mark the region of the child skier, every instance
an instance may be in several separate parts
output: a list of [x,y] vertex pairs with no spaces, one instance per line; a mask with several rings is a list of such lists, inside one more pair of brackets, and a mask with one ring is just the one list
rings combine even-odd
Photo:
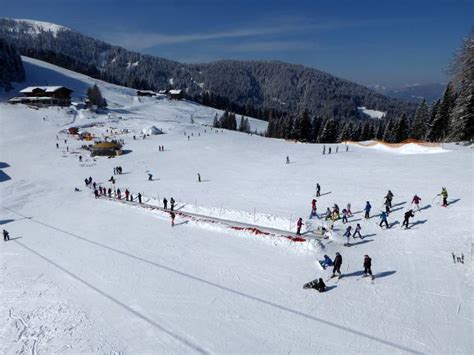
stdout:
[[420,209],[419,204],[421,200],[421,198],[415,194],[415,196],[413,198],[411,203],[414,204],[415,204],[415,208],[418,210]]
[[336,271],[340,276],[342,275],[340,270],[342,263],[342,257],[339,252],[336,252],[336,256],[334,260],[334,265],[332,278],[336,276]]
[[343,237],[346,237],[347,238],[347,242],[343,245],[348,246],[350,245],[350,240],[352,228],[351,226],[348,226],[344,234],[343,233]]
[[171,226],[174,227],[175,225],[175,214],[174,212],[170,212],[171,222]]
[[364,268],[364,277],[370,275],[373,280],[374,278],[374,277],[371,270],[371,259],[368,255],[364,255],[364,260],[363,264]]
[[359,238],[362,239],[363,239],[360,232],[361,231],[361,227],[359,223],[357,223],[353,236],[354,240],[356,238],[356,234],[358,234]]
[[346,209],[343,209],[342,212],[342,221],[343,223],[347,223],[348,221],[348,217],[347,219],[348,214]]
[[365,209],[364,207],[365,215],[365,219],[369,219],[370,218],[369,214],[370,216],[371,205],[368,200],[366,203]]
[[447,199],[448,197],[448,193],[446,188],[444,187],[442,187],[442,190],[440,194],[437,195],[441,195],[443,199],[442,207],[447,207],[448,205]]
[[327,269],[325,268],[333,265],[333,261],[330,259],[328,255],[324,255],[324,259],[323,260],[319,260],[320,265],[324,268],[322,269]]
[[331,212],[330,208],[328,207],[327,207],[325,219],[326,221],[331,218],[332,213]]
[[348,216],[351,217],[353,216],[351,209],[351,203],[348,203],[346,208]]
[[390,191],[392,190],[388,190],[388,192],[386,196],[385,197],[385,205],[389,204],[388,205],[390,209],[392,206],[392,201],[394,196],[392,192]]
[[389,227],[387,219],[388,214],[384,211],[380,214],[380,217],[381,221],[380,221],[379,225],[381,228],[383,223],[384,225],[385,223],[387,230]]
[[301,229],[304,224],[301,217],[300,217],[297,222],[297,230],[296,234],[299,235],[301,235]]
[[316,199],[312,199],[311,206],[312,207],[311,210],[310,218],[314,217],[312,216],[317,216],[316,207],[316,201],[317,203]]
[[411,209],[405,213],[404,216],[404,220],[402,226],[402,227],[404,226],[408,229],[409,222],[409,218],[412,217],[414,217],[414,213]]

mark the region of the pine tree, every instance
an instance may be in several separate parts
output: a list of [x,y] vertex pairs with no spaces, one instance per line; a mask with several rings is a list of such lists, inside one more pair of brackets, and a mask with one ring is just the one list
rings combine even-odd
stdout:
[[337,121],[331,118],[326,120],[319,138],[319,142],[324,143],[334,143],[338,141],[338,125]]
[[449,125],[449,121],[451,113],[454,108],[455,96],[452,83],[449,83],[445,91],[441,100],[436,114],[428,132],[428,139],[432,141],[440,141],[444,140],[448,132]]
[[474,27],[469,37],[465,39],[463,45],[456,55],[452,68],[455,75],[455,83],[457,87],[457,91],[458,95],[450,119],[450,126],[449,141],[471,140],[474,139]]
[[221,128],[219,126],[218,114],[216,113],[214,117],[213,123],[213,127],[217,128]]
[[321,119],[316,116],[312,119],[311,123],[310,142],[315,143],[319,140],[318,139],[319,132],[321,128],[322,123],[322,119]]
[[393,120],[389,119],[386,123],[383,135],[383,141],[391,143],[394,142],[394,136],[393,132],[394,126]]
[[403,113],[401,117],[396,121],[395,126],[393,132],[393,136],[394,142],[400,142],[409,138],[409,132],[410,130],[409,121],[407,117],[406,113]]
[[418,139],[425,139],[426,134],[428,126],[429,118],[429,109],[427,103],[425,99],[419,104],[419,105],[416,111],[412,129],[412,137]]
[[103,97],[99,88],[95,83],[92,87],[87,90],[87,97],[89,101],[90,105],[96,106],[98,108],[105,108],[107,107],[107,103],[106,101]]
[[305,110],[302,114],[299,121],[299,131],[298,135],[300,140],[304,142],[306,142],[310,141],[311,127],[311,121],[310,121],[308,112]]

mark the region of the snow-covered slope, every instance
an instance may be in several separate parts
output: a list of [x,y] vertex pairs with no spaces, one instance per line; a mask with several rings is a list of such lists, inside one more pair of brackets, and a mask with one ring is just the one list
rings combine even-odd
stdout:
[[[336,353],[472,353],[473,295],[471,246],[473,205],[473,151],[451,144],[445,154],[390,154],[383,150],[351,146],[348,152],[341,146],[337,154],[322,155],[322,145],[298,144],[206,127],[217,111],[187,102],[146,99],[140,101],[124,88],[98,83],[112,107],[110,116],[65,109],[34,109],[0,103],[0,222],[13,239],[1,245],[1,286],[2,294],[0,348],[3,353]],[[167,213],[95,198],[83,181],[89,176],[104,187],[113,187],[108,181],[115,166],[123,166],[124,175],[116,175],[116,188],[129,189],[135,197],[141,191],[147,204],[174,197],[179,210],[293,231],[296,217],[302,216],[305,228],[324,222],[308,218],[316,182],[322,185],[322,196],[318,198],[318,213],[337,202],[341,208],[351,201],[354,214],[348,224],[361,223],[363,239],[351,239],[352,246],[344,248],[342,234],[346,226],[337,220],[332,237],[316,245],[309,242],[282,242],[276,238],[225,228],[209,221],[188,219],[178,215],[174,229]],[[91,158],[80,148],[85,143],[63,133],[70,126],[82,126],[99,138],[105,135],[124,140],[126,155],[114,158]],[[27,73],[35,73],[52,85],[74,85],[79,97],[93,80],[27,58]],[[329,280],[326,293],[302,289],[302,284],[317,277],[328,278],[332,270],[321,270],[316,263],[325,253],[333,258],[337,251],[343,255],[342,280]],[[389,229],[380,229],[377,216],[388,188],[395,194]],[[422,210],[416,213],[409,230],[400,229],[400,222],[415,193],[422,197]],[[363,254],[371,255],[376,280],[361,278]],[[448,187],[450,206],[442,208],[437,195],[442,185]],[[140,139],[141,129],[154,125],[166,133]],[[372,202],[374,218],[364,220],[362,210],[367,200]],[[464,263],[453,263],[452,253],[464,257]],[[147,172],[153,173],[153,181],[147,181]],[[285,164],[287,154],[291,163]]]
[[[59,25],[52,23],[41,21],[26,19],[13,19],[18,25],[22,25],[27,28],[27,33],[35,35],[41,32],[50,32],[55,38],[59,31],[66,31],[71,29],[64,26]],[[13,27],[12,30],[16,30]]]

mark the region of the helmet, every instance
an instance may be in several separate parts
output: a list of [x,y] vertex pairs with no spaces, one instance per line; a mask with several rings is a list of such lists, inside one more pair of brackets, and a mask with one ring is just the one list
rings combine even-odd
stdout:
[[338,252],[336,252],[336,255],[340,255],[340,253]]

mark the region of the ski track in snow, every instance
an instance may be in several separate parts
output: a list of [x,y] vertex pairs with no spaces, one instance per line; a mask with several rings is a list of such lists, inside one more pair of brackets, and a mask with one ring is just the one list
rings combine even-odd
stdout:
[[[134,90],[113,85],[25,57],[28,83],[15,85],[15,90],[42,82],[71,86],[79,99],[90,85],[97,82],[110,104],[110,116],[55,108],[34,109],[0,103],[0,196],[0,224],[11,233],[12,240],[1,245],[2,295],[0,349],[3,353],[141,353],[153,351],[164,353],[289,353],[472,353],[472,252],[472,225],[466,223],[472,215],[472,160],[472,150],[448,144],[441,155],[410,147],[403,151],[351,147],[349,152],[322,156],[322,145],[299,144],[209,128],[216,110],[185,102],[136,98]],[[336,202],[342,208],[351,201],[354,214],[347,224],[361,223],[364,239],[350,239],[351,247],[343,247],[345,226],[337,221],[330,239],[311,244],[264,237],[210,222],[224,220],[232,223],[294,232],[297,217],[302,216],[309,231],[323,221],[308,218],[316,182],[322,185],[322,196],[317,198],[318,214]],[[181,212],[206,216],[200,221],[177,216],[177,225],[171,229],[168,213],[95,199],[82,180],[89,175],[108,188],[113,166],[124,166],[124,175],[116,175],[116,187],[142,193],[145,202],[159,206],[163,197],[174,197]],[[88,157],[81,149],[82,143],[65,134],[71,123],[100,137],[114,131],[130,152],[114,159]],[[332,257],[338,250],[343,256],[343,279],[329,281],[326,294],[301,289],[303,284],[320,276],[326,280],[332,269],[322,270],[314,263],[326,253]],[[366,200],[379,207],[388,188],[394,192],[394,212],[389,215],[390,229],[380,229],[377,206],[368,221],[361,212]],[[415,192],[422,197],[422,211],[415,213],[410,230],[400,229],[400,222]],[[362,279],[362,256],[367,253],[372,257],[375,281]],[[153,125],[166,133],[133,141],[132,136]],[[443,208],[435,203],[441,186],[448,186],[450,206]],[[465,264],[453,263],[451,253],[465,256]],[[251,119],[252,128],[264,130],[267,124]],[[146,181],[146,171],[152,172],[155,181]],[[165,145],[165,152],[158,152],[157,145]],[[288,154],[293,164],[284,164]],[[196,182],[199,171],[204,182]]]

